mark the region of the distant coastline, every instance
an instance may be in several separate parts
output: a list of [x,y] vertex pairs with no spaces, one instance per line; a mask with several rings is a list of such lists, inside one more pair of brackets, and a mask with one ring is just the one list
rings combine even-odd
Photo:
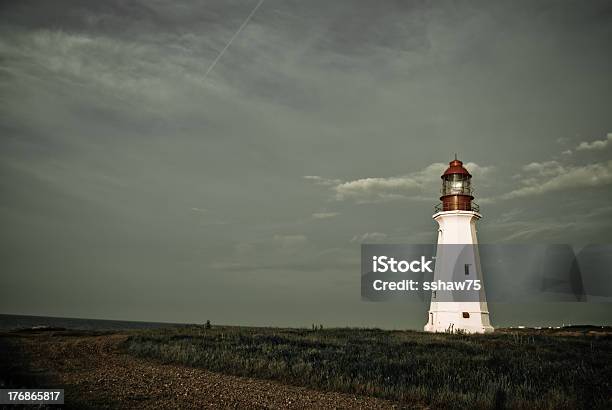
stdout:
[[56,317],[46,316],[14,315],[12,314],[0,314],[0,330],[4,331],[27,328],[31,328],[37,326],[44,326],[61,327],[69,329],[86,330],[113,330],[136,329],[147,329],[152,328],[189,326],[185,323],[148,322],[140,321],[109,320],[97,319]]

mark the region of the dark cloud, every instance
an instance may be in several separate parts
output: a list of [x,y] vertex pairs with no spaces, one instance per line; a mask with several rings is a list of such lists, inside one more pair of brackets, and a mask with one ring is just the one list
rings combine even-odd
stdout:
[[[472,167],[485,218],[480,223],[481,242],[608,242],[610,228],[610,134],[612,7],[608,1],[478,2],[265,1],[207,78],[203,75],[258,1],[207,1],[3,2],[0,8],[0,209],[3,286],[0,307],[3,312],[199,322],[203,316],[226,323],[299,325],[317,322],[340,325],[421,326],[424,309],[360,303],[357,266],[360,238],[413,243],[434,241],[436,228],[429,217],[439,188],[436,171],[456,152]],[[580,308],[585,321],[610,321],[600,309]],[[498,321],[509,324],[519,319],[500,311]]]

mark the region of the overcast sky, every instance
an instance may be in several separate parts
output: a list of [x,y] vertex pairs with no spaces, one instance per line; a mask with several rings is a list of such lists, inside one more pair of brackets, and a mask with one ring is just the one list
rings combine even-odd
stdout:
[[[265,0],[206,77],[207,71],[259,0],[211,1],[34,1],[1,2],[0,17],[0,312],[12,313],[183,322],[307,326],[314,322],[341,326],[422,327],[427,306],[360,301],[359,255],[360,243],[433,243],[437,228],[431,216],[440,186],[439,175],[455,153],[468,164],[484,218],[478,223],[481,243],[609,243],[612,221],[612,4],[608,1],[509,1],[505,2]],[[588,322],[611,323],[610,305],[572,304],[546,307],[538,314],[526,308],[492,307],[494,325]]]

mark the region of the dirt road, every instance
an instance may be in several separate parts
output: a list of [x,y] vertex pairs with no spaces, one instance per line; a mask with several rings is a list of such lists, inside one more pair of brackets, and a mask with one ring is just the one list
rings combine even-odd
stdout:
[[118,408],[315,408],[366,408],[370,409],[393,408],[395,403],[373,398],[330,392],[323,392],[305,388],[285,385],[277,382],[219,374],[200,369],[156,363],[148,360],[135,358],[122,352],[119,345],[127,338],[126,334],[78,335],[42,332],[38,333],[14,335],[10,336],[13,341],[18,341],[29,357],[28,366],[35,371],[47,373],[51,379],[65,387],[66,401],[69,407]]

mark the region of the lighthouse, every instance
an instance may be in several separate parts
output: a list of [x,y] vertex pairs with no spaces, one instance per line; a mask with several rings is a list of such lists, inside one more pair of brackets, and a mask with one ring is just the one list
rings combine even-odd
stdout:
[[433,218],[438,224],[438,238],[433,282],[455,283],[462,282],[470,285],[470,292],[432,291],[427,323],[423,330],[430,332],[451,332],[486,333],[494,330],[490,323],[478,248],[476,223],[481,217],[478,206],[474,203],[473,189],[471,183],[471,175],[461,162],[455,158],[442,175],[441,203],[436,206]]

